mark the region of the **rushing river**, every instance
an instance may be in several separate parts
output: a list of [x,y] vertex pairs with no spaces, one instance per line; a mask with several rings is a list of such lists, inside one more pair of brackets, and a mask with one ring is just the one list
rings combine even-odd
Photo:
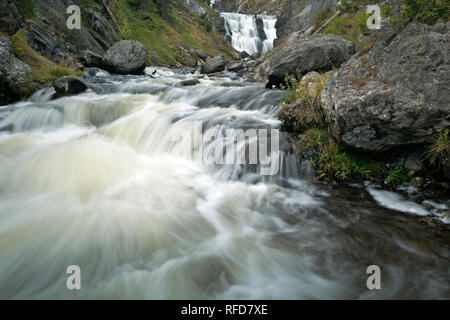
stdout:
[[[169,70],[147,70],[155,76],[109,76],[101,73],[87,79],[92,89],[83,94],[49,101],[52,90],[39,91],[31,100],[0,108],[0,298],[131,298],[282,299],[337,298],[341,299],[374,298],[449,298],[449,232],[446,224],[433,228],[420,223],[420,215],[448,223],[448,198],[431,199],[408,187],[393,193],[371,185],[337,186],[311,183],[311,169],[301,159],[280,149],[268,151],[271,159],[279,161],[279,172],[274,175],[260,175],[260,165],[207,164],[191,157],[198,145],[186,142],[195,123],[201,123],[203,154],[212,154],[219,141],[209,138],[228,129],[277,129],[280,125],[274,115],[280,104],[281,92],[264,90],[262,84],[246,83],[233,78],[202,78],[196,86],[182,87],[180,82],[197,76],[176,74]],[[381,267],[381,290],[368,290],[366,269],[370,264]],[[71,264],[81,268],[81,290],[66,289],[67,268]]]

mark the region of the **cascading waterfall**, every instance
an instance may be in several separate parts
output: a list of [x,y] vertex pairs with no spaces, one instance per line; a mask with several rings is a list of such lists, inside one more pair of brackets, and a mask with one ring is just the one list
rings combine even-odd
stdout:
[[273,47],[273,43],[277,36],[276,31],[276,24],[277,20],[276,16],[260,15],[249,15],[233,13],[221,13],[221,16],[225,19],[225,23],[227,34],[231,39],[232,46],[237,50],[241,52],[244,51],[250,54],[262,54],[272,49]]
[[[233,48],[240,52],[246,52],[251,55],[258,54],[263,54],[273,48],[274,41],[277,37],[276,22],[277,24],[277,17],[273,15],[249,15],[245,14],[221,12],[220,14],[224,19],[227,36],[231,41]],[[212,7],[221,0],[210,0],[210,6]]]
[[[431,202],[416,204],[374,187],[352,186],[337,190],[308,182],[311,167],[297,156],[286,151],[268,150],[271,160],[280,160],[279,175],[261,176],[259,165],[207,164],[192,156],[202,143],[204,155],[210,156],[231,142],[220,133],[242,129],[277,129],[281,123],[273,117],[280,105],[280,91],[264,90],[262,85],[229,78],[201,78],[200,84],[187,88],[178,84],[196,75],[179,75],[169,70],[148,70],[156,79],[145,76],[92,76],[86,79],[92,89],[80,95],[50,100],[53,90],[40,90],[31,101],[0,107],[0,298],[81,298],[103,299],[110,298],[184,299],[190,298],[246,299],[349,298],[445,298],[448,293],[448,250],[438,242],[446,240],[419,230],[416,216],[402,214],[406,207],[411,214],[438,215],[448,209],[445,203],[435,204]],[[366,290],[366,267],[372,264],[381,265],[383,272],[383,290]],[[80,266],[82,273],[82,290],[66,289],[67,268],[70,264]],[[191,139],[193,125],[201,122],[200,140]],[[237,150],[245,149],[250,141],[237,144]]]

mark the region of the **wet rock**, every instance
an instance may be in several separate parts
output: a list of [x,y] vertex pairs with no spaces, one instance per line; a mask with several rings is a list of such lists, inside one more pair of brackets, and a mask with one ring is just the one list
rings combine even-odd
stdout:
[[279,86],[284,83],[286,75],[296,75],[298,71],[302,75],[312,71],[328,71],[339,66],[350,58],[356,51],[354,44],[346,40],[339,36],[330,34],[321,34],[304,38],[294,42],[287,46],[274,51],[266,57],[262,63],[255,69],[255,79],[264,82],[267,88],[272,88],[272,86]]
[[239,53],[240,58],[242,59],[246,59],[251,57],[251,55],[245,51],[243,51]]
[[79,79],[74,77],[70,77],[66,76],[58,79],[54,81],[53,82],[52,84],[56,92],[56,98],[62,96],[79,94],[87,89],[87,85],[82,81]]
[[322,101],[326,114],[326,120],[332,135],[342,146],[372,152],[381,152],[404,146],[427,143],[435,133],[450,125],[450,77],[450,35],[433,32],[429,26],[418,24],[411,24],[391,41],[379,42],[365,55],[355,56],[342,66],[340,70],[332,76],[322,94]]
[[201,72],[204,74],[208,74],[220,72],[225,70],[226,64],[227,66],[228,61],[224,56],[220,55],[210,59],[201,66]]
[[227,70],[234,72],[238,71],[244,68],[244,63],[240,61],[232,61],[234,62],[230,62],[226,67]]
[[264,26],[264,22],[262,18],[257,17],[255,20],[259,37],[261,41],[263,41],[267,39],[267,36],[265,32]]
[[414,187],[419,188],[422,186],[423,186],[424,182],[425,182],[423,177],[422,177],[416,176],[418,177],[414,177],[411,179],[411,183]]
[[13,55],[11,42],[8,38],[0,36],[0,105],[3,105],[19,99],[22,95],[23,85],[27,79],[33,72],[29,66],[18,59]]
[[198,79],[188,79],[190,80],[185,80],[180,82],[179,85],[184,86],[193,86],[201,83],[200,82]]
[[93,67],[102,68],[104,64],[103,63],[103,58],[100,54],[93,52],[89,50],[85,50],[82,54],[81,59],[80,59],[83,66],[88,67]]
[[15,5],[11,3],[6,0],[0,0],[0,32],[4,32],[10,36],[14,34],[19,30],[21,23],[21,17]]
[[123,74],[143,74],[146,65],[147,49],[141,42],[133,40],[122,40],[113,45],[104,55],[103,60],[104,68],[112,73]]
[[412,173],[413,174],[422,170],[423,166],[422,162],[420,159],[420,158],[413,156],[409,156],[406,160],[404,165],[405,169],[409,170],[411,174]]

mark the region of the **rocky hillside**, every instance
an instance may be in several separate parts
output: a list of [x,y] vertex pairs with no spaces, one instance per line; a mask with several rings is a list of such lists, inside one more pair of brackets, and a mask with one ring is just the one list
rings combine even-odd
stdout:
[[[220,53],[229,56],[236,55],[235,51],[218,30],[223,32],[223,22],[206,0],[172,0],[168,1],[144,0],[0,0],[0,34],[2,38],[2,51],[12,58],[4,65],[0,80],[8,90],[3,91],[1,105],[29,95],[39,86],[64,75],[78,75],[85,65],[92,63],[91,59],[99,59],[116,42],[123,39],[137,40],[144,44],[147,53],[146,60],[147,65],[196,67],[209,56],[214,56]],[[66,9],[73,3],[81,8],[81,29],[70,30],[66,23],[69,16]],[[16,71],[12,66],[17,66],[13,57],[23,62],[33,70],[24,76],[23,70]]]

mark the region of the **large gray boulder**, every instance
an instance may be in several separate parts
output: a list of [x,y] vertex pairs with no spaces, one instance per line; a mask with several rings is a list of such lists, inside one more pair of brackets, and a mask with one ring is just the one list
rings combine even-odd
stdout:
[[332,135],[341,145],[364,151],[377,152],[395,149],[404,146],[426,143],[438,131],[450,126],[450,34],[434,32],[431,27],[420,24],[411,24],[392,40],[380,41],[365,55],[352,57],[340,70],[331,77],[326,87],[322,92],[322,101],[326,114],[326,119]]
[[288,46],[274,50],[255,70],[255,80],[264,82],[267,88],[284,84],[286,75],[295,75],[300,72],[300,76],[312,71],[328,71],[339,66],[346,61],[356,52],[356,48],[352,42],[346,40],[339,36],[330,34],[322,34],[311,36],[291,42]]
[[146,64],[147,49],[141,42],[133,40],[122,40],[113,45],[105,54],[103,58],[103,64],[105,69],[113,73],[120,74],[143,74]]
[[23,84],[33,72],[29,66],[18,59],[13,55],[11,41],[7,38],[0,36],[0,105],[7,104],[20,98],[22,94]]
[[201,73],[205,74],[209,74],[224,71],[226,66],[229,62],[224,56],[220,55],[210,59],[201,66]]
[[11,3],[6,0],[0,0],[0,32],[4,32],[8,34],[8,35],[12,35],[16,33],[20,27],[21,23],[21,17],[15,5]]

